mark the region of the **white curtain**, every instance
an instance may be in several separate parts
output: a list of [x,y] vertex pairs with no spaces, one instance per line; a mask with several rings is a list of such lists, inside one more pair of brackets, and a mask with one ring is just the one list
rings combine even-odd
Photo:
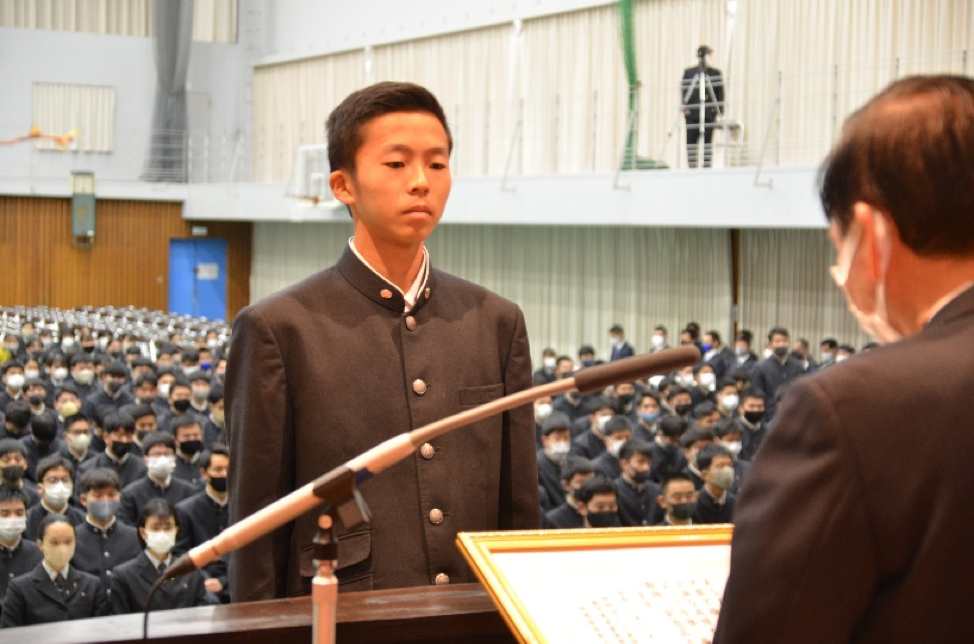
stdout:
[[828,270],[836,258],[826,230],[742,230],[740,240],[739,326],[753,331],[755,335],[755,349],[763,348],[769,329],[781,325],[790,331],[792,339],[807,337],[815,352],[822,339],[833,337],[841,344],[846,343],[859,347],[872,340],[862,332],[847,308],[843,294],[835,285]]
[[[71,31],[139,37],[152,37],[154,33],[151,17],[153,0],[0,0],[0,26],[33,29]],[[237,41],[238,0],[195,0],[193,39],[201,42],[232,43]]]
[[[114,87],[42,83],[33,83],[33,124],[44,134],[64,135],[75,129],[79,131],[74,141],[68,145],[67,150],[89,152],[112,152],[114,148],[114,127],[115,91]],[[37,149],[50,150],[61,149],[50,139],[38,139],[36,143]]]
[[[729,336],[731,332],[731,282],[729,234],[725,231],[706,229],[474,226],[444,224],[427,241],[434,266],[484,286],[518,303],[524,311],[536,361],[546,345],[575,357],[580,344],[593,344],[601,357],[609,357],[608,328],[621,323],[637,350],[648,351],[654,325],[665,324],[675,339],[680,329],[691,320]],[[352,224],[321,224],[256,223],[255,228],[251,294],[254,301],[335,263],[352,233]]]

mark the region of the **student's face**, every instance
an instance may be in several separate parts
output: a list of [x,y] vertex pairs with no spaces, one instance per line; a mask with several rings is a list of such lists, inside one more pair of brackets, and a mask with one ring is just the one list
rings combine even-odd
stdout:
[[708,471],[710,472],[714,472],[719,469],[726,467],[733,467],[733,462],[730,456],[721,454],[714,457],[711,461]]
[[191,389],[188,387],[180,385],[182,386],[175,387],[171,389],[170,398],[170,402],[174,402],[180,400],[189,400],[191,397]]
[[638,409],[639,413],[648,414],[659,412],[660,407],[657,401],[650,396],[646,396],[640,401]]
[[571,440],[571,430],[566,428],[567,429],[557,429],[553,430],[546,435],[542,436],[542,444],[545,448],[558,443],[570,444]]
[[765,404],[763,399],[758,398],[746,397],[742,403],[741,408],[741,412],[761,412],[765,411]]
[[720,419],[719,412],[715,412],[698,418],[696,422],[698,426],[704,429],[711,429]]
[[788,336],[778,334],[772,336],[770,343],[770,347],[773,349],[780,347],[790,348],[790,342]]
[[651,464],[650,458],[646,454],[637,452],[631,455],[628,461],[624,461],[621,463],[624,470],[631,476],[636,473],[641,472],[649,472]]
[[16,466],[27,467],[27,460],[20,452],[9,452],[0,456],[0,468],[10,466]]
[[595,494],[585,506],[585,510],[589,513],[612,512],[618,512],[617,498],[615,494],[609,493],[603,493],[601,494]]
[[212,454],[210,460],[209,467],[205,470],[201,469],[202,473],[206,475],[207,479],[214,478],[222,478],[228,476],[229,463],[229,459],[225,456],[221,454]]
[[178,445],[186,441],[203,440],[203,433],[200,424],[192,424],[194,425],[183,426],[178,429],[178,434],[175,438]]
[[147,537],[147,532],[156,532],[177,531],[178,535],[178,529],[175,523],[175,518],[172,516],[150,516],[146,518],[145,526],[137,528],[144,541]]
[[22,501],[0,501],[0,518],[5,518],[26,517],[26,509]]
[[[585,481],[593,477],[594,477],[594,472],[587,472],[585,473],[578,473],[572,476],[567,485],[569,489],[566,489],[566,491],[574,492],[578,490]],[[566,483],[562,480],[563,488]]]
[[435,228],[443,213],[452,183],[449,161],[449,142],[443,126],[435,116],[426,112],[395,112],[374,118],[361,127],[362,143],[355,155],[355,171],[341,170],[332,173],[330,180],[335,198],[350,206],[355,223],[355,235],[367,238],[376,247],[395,247],[412,246],[423,242]]
[[686,503],[693,503],[697,501],[697,493],[692,482],[679,480],[680,481],[672,481],[666,488],[664,494],[659,497],[661,504],[664,508],[668,508],[675,504]]
[[157,389],[150,382],[145,382],[138,386],[135,391],[137,397],[142,400],[151,400],[155,398]]

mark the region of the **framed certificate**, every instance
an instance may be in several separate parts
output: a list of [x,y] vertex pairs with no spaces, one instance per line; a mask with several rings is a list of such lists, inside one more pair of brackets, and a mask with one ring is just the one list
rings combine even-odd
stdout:
[[522,642],[556,644],[602,642],[709,642],[712,638],[730,563],[731,524],[685,527],[627,528],[460,533],[456,542],[511,629]]

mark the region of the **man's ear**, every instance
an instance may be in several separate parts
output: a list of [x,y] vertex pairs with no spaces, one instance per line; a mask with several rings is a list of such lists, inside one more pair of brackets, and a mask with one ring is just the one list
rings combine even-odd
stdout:
[[337,200],[346,205],[350,205],[355,202],[355,198],[352,185],[345,170],[336,170],[329,175],[329,185],[334,196]]

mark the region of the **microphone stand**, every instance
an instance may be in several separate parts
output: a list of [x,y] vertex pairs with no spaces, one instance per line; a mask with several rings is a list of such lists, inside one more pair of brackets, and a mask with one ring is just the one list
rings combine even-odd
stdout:
[[698,349],[691,345],[628,358],[580,370],[574,376],[520,391],[391,438],[229,527],[216,536],[185,553],[163,573],[162,579],[177,577],[202,567],[284,525],[323,503],[325,507],[318,522],[319,529],[313,541],[313,557],[317,570],[312,582],[313,614],[313,641],[319,644],[334,643],[338,585],[335,573],[337,566],[337,544],[331,529],[338,520],[350,531],[369,522],[370,513],[356,486],[408,456],[425,443],[450,431],[532,402],[539,398],[577,390],[581,393],[590,393],[621,382],[630,382],[659,373],[666,373],[697,363],[701,355]]

